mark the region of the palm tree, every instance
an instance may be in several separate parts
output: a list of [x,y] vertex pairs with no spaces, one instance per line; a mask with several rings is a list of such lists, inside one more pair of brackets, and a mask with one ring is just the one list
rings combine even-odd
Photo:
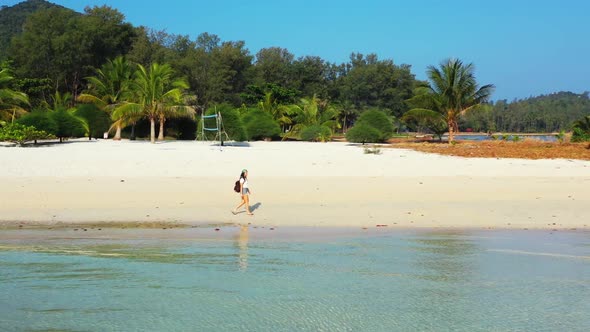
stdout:
[[321,100],[315,95],[311,98],[302,98],[299,105],[292,105],[291,107],[293,111],[295,124],[291,128],[291,130],[282,138],[285,139],[298,137],[302,130],[307,127],[313,125],[321,125],[330,128],[333,133],[335,129],[340,127],[339,121],[337,121],[338,111],[327,102]]
[[153,144],[156,140],[155,131],[155,125],[156,121],[160,121],[160,130],[159,139],[164,139],[164,123],[168,117],[180,115],[193,115],[195,110],[191,107],[182,105],[184,95],[183,91],[188,88],[188,84],[183,80],[173,78],[173,69],[167,64],[162,65],[154,63],[147,69],[139,64],[132,84],[133,98],[133,102],[126,102],[115,110],[114,114],[114,118],[122,121],[126,119],[135,118],[140,115],[146,117],[150,122],[150,139]]
[[[89,92],[81,95],[77,98],[79,102],[92,103],[102,110],[108,113],[113,117],[113,113],[115,109],[123,104],[130,96],[130,87],[132,78],[134,71],[133,66],[123,57],[118,57],[113,60],[109,60],[101,69],[96,70],[96,76],[88,77],[89,85]],[[123,126],[123,122],[118,119],[112,118],[115,122],[113,127],[116,129],[114,140],[120,140]]]
[[7,86],[14,80],[8,68],[4,68],[0,70],[0,121],[6,120],[10,119],[11,123],[19,115],[26,113],[26,110],[21,107],[21,105],[29,105],[29,100],[26,94],[21,92],[12,90]]
[[430,81],[427,85],[418,89],[416,96],[407,101],[411,106],[427,109],[441,113],[445,117],[449,130],[449,142],[454,141],[454,133],[458,131],[458,121],[459,117],[477,106],[487,102],[494,89],[494,85],[489,84],[479,87],[476,81],[474,73],[475,68],[473,64],[465,64],[461,61],[456,59],[450,59],[440,64],[440,68],[429,66],[427,72],[428,77]]
[[441,113],[427,109],[415,108],[403,114],[402,119],[405,123],[415,123],[417,127],[418,132],[425,128],[429,130],[439,138],[439,140],[442,140],[442,136],[448,129],[447,123],[444,116]]
[[278,103],[274,97],[272,92],[266,92],[264,96],[263,100],[258,103],[258,108],[272,115],[274,120],[280,125],[283,132],[285,132],[286,128],[291,125],[293,120],[290,116],[294,114],[294,110],[292,106],[284,105]]

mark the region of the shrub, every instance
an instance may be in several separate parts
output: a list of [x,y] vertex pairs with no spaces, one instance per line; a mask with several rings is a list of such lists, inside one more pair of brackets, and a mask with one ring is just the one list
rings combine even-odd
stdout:
[[590,141],[590,116],[588,116],[576,122],[575,122],[573,127],[573,131],[571,141],[574,142],[581,142]]
[[33,111],[16,120],[16,122],[25,126],[32,126],[38,130],[43,131],[50,134],[55,134],[57,131],[57,125],[54,120],[50,117],[50,113],[45,111]]
[[301,132],[300,136],[301,140],[315,142],[326,142],[331,140],[332,135],[332,131],[329,127],[321,125],[315,124],[317,125],[306,126]]
[[28,141],[34,141],[42,139],[48,139],[56,137],[42,130],[38,130],[32,126],[26,126],[19,123],[15,123],[6,126],[0,129],[0,141],[6,141],[15,143],[23,147]]
[[111,121],[109,117],[106,113],[102,111],[94,105],[90,104],[80,104],[74,114],[75,116],[84,120],[87,125],[87,133],[90,140],[93,137],[102,137],[103,133],[107,131],[111,125]]
[[590,141],[590,133],[588,132],[586,132],[580,128],[574,127],[573,130],[571,141],[574,142],[583,142]]
[[[223,126],[225,131],[231,140],[239,141],[243,141],[247,140],[247,135],[238,110],[227,104],[223,104],[216,107],[208,109],[205,114],[208,115],[212,115],[217,112],[221,114]],[[215,127],[215,119],[205,119],[207,127]],[[197,137],[202,140],[201,135],[202,122],[200,118],[197,130]],[[210,140],[215,139],[215,132],[206,132],[206,138]]]
[[243,116],[243,121],[247,134],[249,140],[270,139],[280,137],[281,129],[278,123],[273,119],[272,115],[268,113],[258,109],[247,110],[249,111]]
[[57,125],[57,129],[54,135],[60,138],[60,142],[63,141],[63,138],[74,137],[83,137],[86,131],[84,123],[74,116],[67,110],[57,110],[49,112],[49,116]]
[[377,143],[383,141],[384,135],[377,129],[371,126],[366,123],[358,123],[346,133],[346,138],[349,142],[366,144],[364,143]]
[[556,139],[557,139],[559,143],[563,143],[565,142],[566,134],[564,130],[562,130],[556,135]]
[[378,130],[382,135],[380,141],[384,141],[391,137],[394,131],[394,127],[390,118],[384,112],[376,110],[369,110],[362,113],[356,122],[355,125],[365,124]]

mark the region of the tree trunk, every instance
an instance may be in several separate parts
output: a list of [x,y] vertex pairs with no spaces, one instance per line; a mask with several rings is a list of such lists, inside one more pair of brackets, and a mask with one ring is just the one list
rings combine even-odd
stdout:
[[452,119],[448,119],[447,124],[448,124],[449,132],[449,137],[448,139],[449,143],[453,142],[454,140],[454,123]]
[[121,140],[121,131],[122,129],[120,124],[117,124],[116,129],[116,133],[113,139],[114,140]]
[[135,125],[137,124],[133,123],[132,125],[130,137],[130,140],[134,141],[135,139],[136,141],[135,132]]
[[158,140],[163,141],[164,139],[164,130],[165,118],[162,116],[160,116],[160,126],[159,131]]
[[155,143],[155,118],[151,117],[153,118],[150,118],[150,139],[151,143]]

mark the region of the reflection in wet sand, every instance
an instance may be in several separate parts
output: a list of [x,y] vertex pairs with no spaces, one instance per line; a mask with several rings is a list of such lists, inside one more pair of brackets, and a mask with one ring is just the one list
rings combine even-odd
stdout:
[[237,236],[235,243],[238,249],[238,262],[239,270],[245,272],[248,267],[248,253],[249,231],[248,226],[241,226],[240,231]]

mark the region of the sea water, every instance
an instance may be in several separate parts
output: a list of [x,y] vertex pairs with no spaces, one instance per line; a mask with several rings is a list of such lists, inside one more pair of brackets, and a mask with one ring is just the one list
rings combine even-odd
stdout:
[[[219,232],[207,230],[192,236],[163,236],[159,233],[127,231],[123,234],[73,236],[73,230],[57,231],[37,237],[21,237],[19,231],[6,231],[0,238],[0,331],[590,331],[590,235],[587,231],[567,232],[533,231],[426,231],[373,230],[345,232],[338,236],[313,236],[314,229],[298,234],[285,229],[223,229]],[[227,235],[204,237],[203,232],[220,233]],[[189,231],[175,230],[176,234]]]

